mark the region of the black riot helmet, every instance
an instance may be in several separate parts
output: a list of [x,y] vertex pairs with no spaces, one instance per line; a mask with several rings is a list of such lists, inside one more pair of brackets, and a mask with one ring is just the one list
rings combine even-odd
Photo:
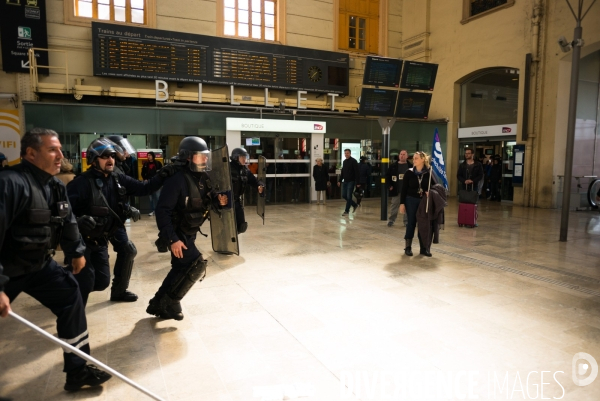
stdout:
[[241,164],[242,164],[239,159],[241,157],[245,157],[245,163],[242,163],[247,165],[248,164],[249,156],[248,152],[243,148],[234,148],[231,153],[230,160],[235,161],[236,161]]
[[188,160],[189,169],[193,172],[205,172],[211,169],[210,151],[205,141],[199,137],[191,136],[183,139],[179,146],[179,159],[183,161]]
[[116,154],[115,145],[112,141],[106,138],[100,138],[92,141],[88,147],[86,154],[86,159],[89,166],[93,165],[97,158],[102,157],[110,156],[111,155],[116,158]]
[[[136,150],[127,139],[120,135],[112,135],[108,136],[109,141],[110,140],[120,147],[123,150],[127,152],[128,155],[136,156]],[[119,157],[122,153],[126,158],[127,155],[123,152],[121,151]]]

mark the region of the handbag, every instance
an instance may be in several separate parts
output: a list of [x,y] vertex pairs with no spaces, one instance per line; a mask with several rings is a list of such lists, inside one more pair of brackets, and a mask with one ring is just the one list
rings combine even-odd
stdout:
[[458,191],[458,195],[459,203],[476,204],[477,204],[479,196],[478,192],[474,190],[473,185],[472,183],[471,185],[471,190],[469,190],[467,185],[467,189],[462,189]]

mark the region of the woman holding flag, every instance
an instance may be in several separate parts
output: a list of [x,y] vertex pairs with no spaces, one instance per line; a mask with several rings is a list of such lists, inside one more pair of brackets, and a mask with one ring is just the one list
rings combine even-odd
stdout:
[[[417,211],[422,198],[428,196],[429,188],[433,185],[437,184],[437,180],[432,175],[429,160],[429,156],[424,152],[418,151],[413,154],[413,168],[408,170],[404,176],[400,202],[400,213],[407,214],[408,224],[407,222],[405,237],[405,254],[412,257],[412,243],[417,222]],[[432,255],[422,246],[420,253],[427,256]]]

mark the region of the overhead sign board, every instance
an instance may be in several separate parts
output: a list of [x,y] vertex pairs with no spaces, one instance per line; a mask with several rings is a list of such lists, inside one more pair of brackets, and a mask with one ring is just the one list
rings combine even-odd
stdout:
[[266,132],[278,132],[301,133],[326,133],[326,123],[318,121],[283,120],[265,119],[226,118],[226,130],[229,131]]
[[504,125],[487,126],[464,128],[459,128],[458,137],[461,138],[470,138],[489,137],[512,136],[517,136],[517,124],[506,124]]
[[[2,53],[2,69],[7,72],[15,72],[28,73],[30,68],[28,52],[30,48],[48,48],[45,0],[0,0],[0,30]],[[38,65],[48,65],[48,57],[47,52],[35,52]],[[39,68],[38,73],[47,74],[49,70]]]
[[348,95],[349,79],[349,54],[243,40],[104,23],[92,22],[93,73],[97,76],[170,81],[222,85],[229,85],[286,90],[301,90]]

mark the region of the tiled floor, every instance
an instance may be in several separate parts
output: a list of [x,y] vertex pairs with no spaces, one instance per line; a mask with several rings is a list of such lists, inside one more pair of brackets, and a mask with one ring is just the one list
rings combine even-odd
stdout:
[[[169,254],[158,254],[152,244],[157,235],[153,217],[146,217],[129,228],[138,250],[131,288],[141,299],[132,305],[108,302],[108,291],[92,294],[87,310],[93,356],[169,400],[245,401],[266,399],[335,400],[409,400],[434,399],[525,400],[546,398],[580,401],[600,400],[600,377],[587,387],[576,386],[572,377],[572,359],[577,352],[586,352],[600,361],[600,215],[596,212],[572,212],[568,243],[559,243],[560,211],[529,209],[484,202],[481,209],[478,229],[459,228],[456,224],[457,206],[453,200],[447,210],[447,225],[430,258],[402,255],[404,229],[401,223],[389,228],[380,219],[379,200],[366,199],[355,214],[342,218],[343,203],[330,201],[327,206],[297,204],[268,206],[265,226],[251,207],[246,209],[250,229],[240,237],[241,256],[226,256],[212,253],[209,239],[199,236],[197,243],[210,262],[207,278],[192,289],[183,302],[185,318],[182,322],[158,320],[144,313],[148,302],[169,270]],[[0,320],[0,395],[18,400],[145,400],[149,398],[114,378],[101,388],[65,394],[61,350],[11,319]],[[12,305],[15,311],[55,335],[54,315],[24,294]]]

